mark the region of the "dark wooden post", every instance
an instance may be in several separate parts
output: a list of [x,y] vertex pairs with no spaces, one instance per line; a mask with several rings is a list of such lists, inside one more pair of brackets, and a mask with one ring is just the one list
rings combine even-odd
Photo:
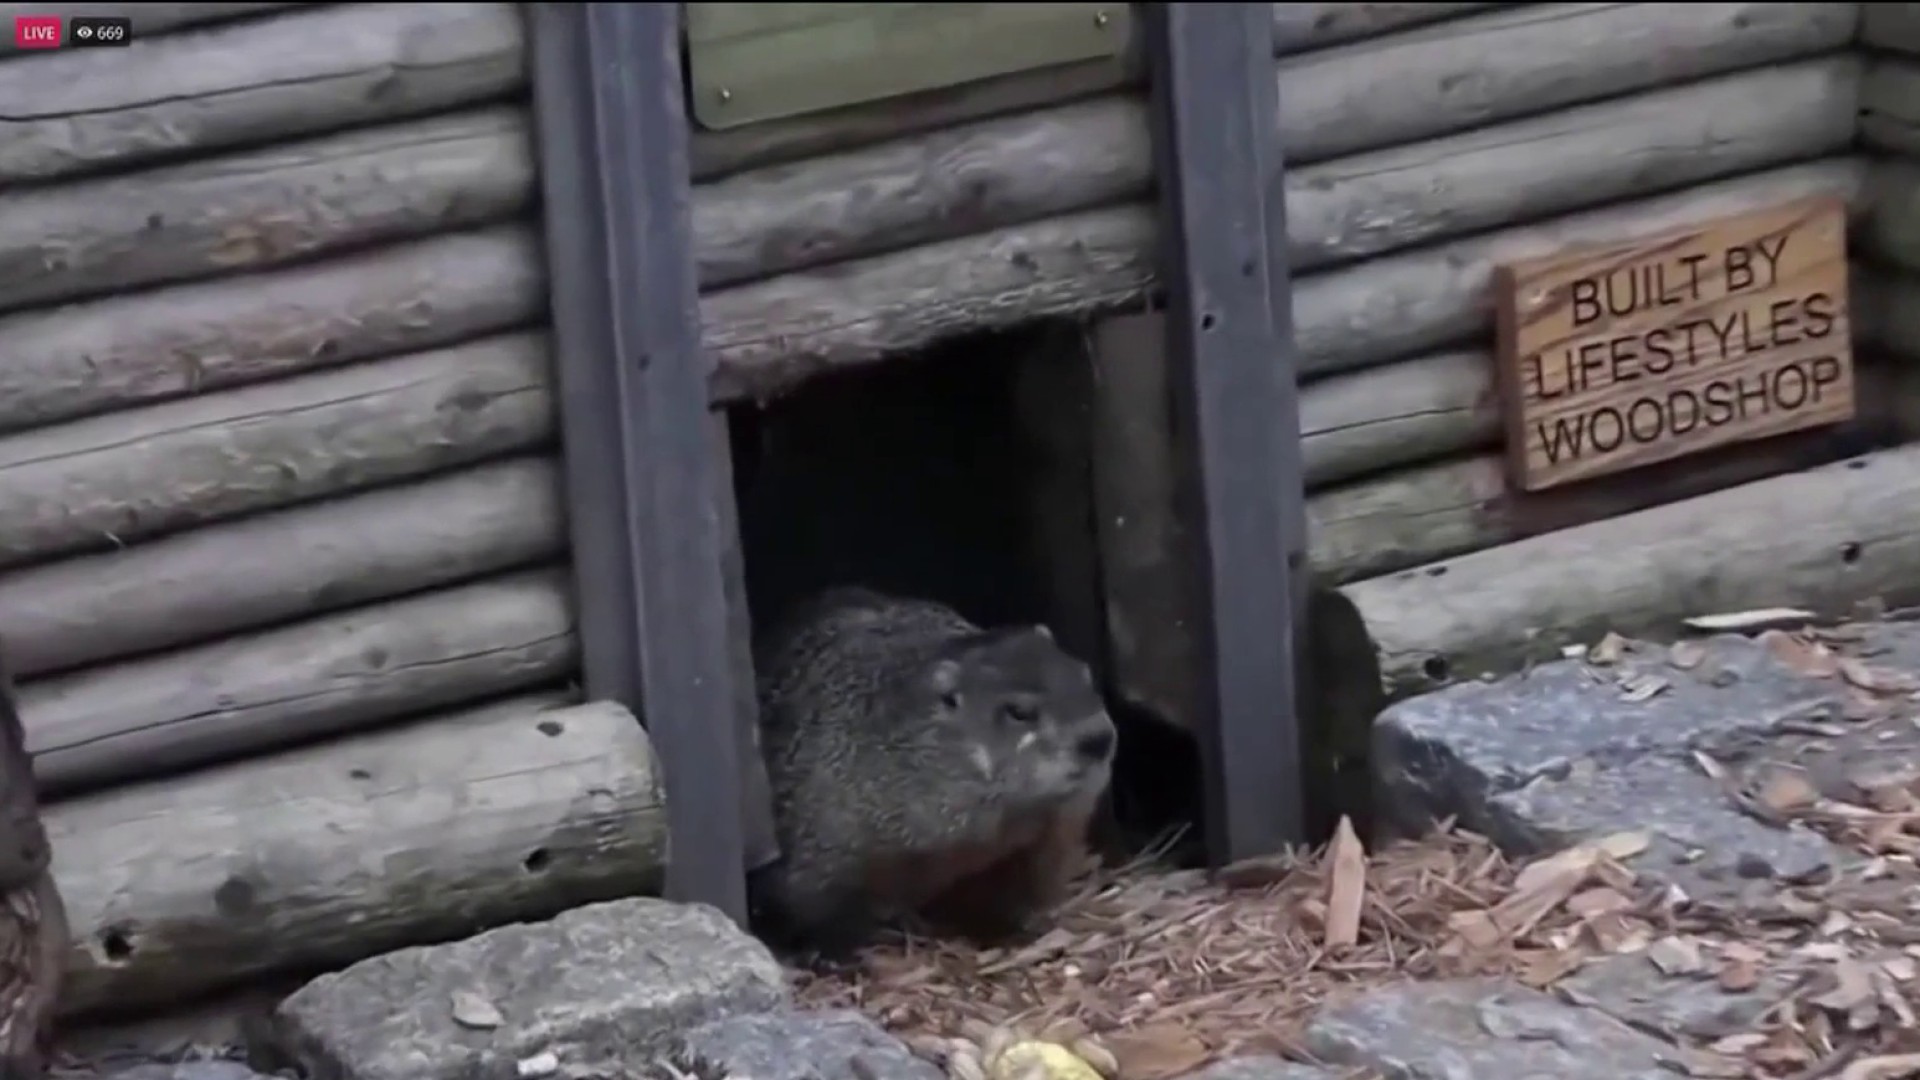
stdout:
[[771,854],[763,779],[751,739],[752,710],[741,708],[740,666],[730,631],[725,563],[731,515],[722,516],[725,440],[715,438],[701,337],[691,230],[688,137],[681,80],[678,4],[531,4],[535,50],[535,85],[579,628],[587,693],[623,702],[644,717],[662,767],[669,830],[668,897],[708,902],[745,921],[745,865]]
[[1304,598],[1304,497],[1290,290],[1269,5],[1227,3],[1154,3],[1143,5],[1162,216],[1162,266],[1168,294],[1167,343],[1175,421],[1198,475],[1185,485],[1199,533],[1202,665],[1199,736],[1207,765],[1209,856],[1218,863],[1271,852],[1304,838],[1295,663],[1296,633]]

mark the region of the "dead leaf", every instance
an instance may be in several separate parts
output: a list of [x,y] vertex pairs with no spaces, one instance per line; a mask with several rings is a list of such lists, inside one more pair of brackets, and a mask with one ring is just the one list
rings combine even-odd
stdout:
[[1861,689],[1877,693],[1908,693],[1920,689],[1920,679],[1908,673],[1869,665],[1855,658],[1848,657],[1839,660],[1839,669],[1842,676],[1847,682]]
[[1637,703],[1649,700],[1669,688],[1671,684],[1669,680],[1656,675],[1644,673],[1632,676],[1622,681],[1622,700],[1631,703]]
[[1645,851],[1651,843],[1650,836],[1646,831],[1621,831],[1608,835],[1594,842],[1593,846],[1609,858],[1618,861],[1625,861]]
[[1838,1075],[1838,1080],[1895,1080],[1920,1074],[1920,1053],[1912,1054],[1883,1055],[1860,1058],[1847,1065]]
[[1490,949],[1502,940],[1503,935],[1488,912],[1480,910],[1454,912],[1448,919],[1448,927],[1468,947],[1479,950]]
[[1594,865],[1603,856],[1597,847],[1580,845],[1530,863],[1515,876],[1512,893],[1492,910],[1492,917],[1505,934],[1517,938],[1523,936],[1536,924],[1585,884]]
[[1343,815],[1336,828],[1328,853],[1330,867],[1324,944],[1330,948],[1351,946],[1357,942],[1365,899],[1367,866],[1365,851],[1349,819]]
[[1702,751],[1694,750],[1691,754],[1695,762],[1708,777],[1716,780],[1723,779],[1726,775],[1726,768],[1716,760]]
[[1207,1045],[1182,1025],[1156,1021],[1132,1030],[1106,1034],[1104,1040],[1116,1063],[1121,1080],[1168,1080],[1196,1069],[1212,1056]]
[[1766,809],[1781,815],[1796,813],[1810,808],[1820,801],[1821,794],[1800,768],[1776,764],[1768,769],[1754,796]]
[[1877,994],[1872,984],[1870,968],[1850,958],[1837,960],[1830,970],[1834,986],[1824,992],[1809,999],[1811,1003],[1834,1012],[1847,1013],[1870,1003],[1877,1003]]
[[1679,670],[1691,670],[1699,666],[1707,656],[1707,646],[1702,642],[1691,640],[1683,640],[1674,643],[1669,647],[1668,658],[1669,665]]
[[1796,674],[1811,678],[1824,678],[1833,675],[1839,668],[1839,659],[1825,646],[1779,630],[1769,630],[1759,635],[1758,640],[1774,660]]
[[1721,965],[1716,977],[1717,984],[1724,991],[1732,993],[1744,992],[1753,989],[1760,981],[1759,965],[1747,960],[1729,960]]
[[454,991],[451,996],[451,1016],[457,1024],[471,1029],[488,1030],[501,1026],[505,1019],[491,1001],[476,993],[469,991]]
[[1567,910],[1583,920],[1596,918],[1602,915],[1614,914],[1630,910],[1633,906],[1633,900],[1611,887],[1600,886],[1582,891],[1569,898],[1565,905]]
[[1626,639],[1613,632],[1608,632],[1588,653],[1588,660],[1595,665],[1605,666],[1617,663],[1625,653],[1628,643]]
[[1668,936],[1655,941],[1649,945],[1646,955],[1649,961],[1667,975],[1690,975],[1704,971],[1705,967],[1697,944],[1690,939]]
[[1763,629],[1803,625],[1816,617],[1813,612],[1789,608],[1766,608],[1691,617],[1682,621],[1688,628],[1703,632],[1751,633]]

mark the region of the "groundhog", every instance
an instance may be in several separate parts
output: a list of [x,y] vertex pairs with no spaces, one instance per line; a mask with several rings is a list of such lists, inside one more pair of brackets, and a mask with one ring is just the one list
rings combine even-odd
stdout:
[[36,786],[11,681],[0,657],[0,1077],[36,1078],[42,1076],[51,1052],[52,1022],[64,980],[64,964],[69,937],[66,913],[50,871],[51,856],[47,837],[40,819]]
[[882,921],[914,916],[982,939],[999,939],[1027,931],[1060,897],[1084,861],[1088,822],[1110,779],[1116,734],[1088,667],[1061,650],[1044,626],[983,630],[944,605],[842,586],[819,595],[758,644],[762,732],[782,858],[753,877],[756,914],[771,934],[827,963],[844,961]]

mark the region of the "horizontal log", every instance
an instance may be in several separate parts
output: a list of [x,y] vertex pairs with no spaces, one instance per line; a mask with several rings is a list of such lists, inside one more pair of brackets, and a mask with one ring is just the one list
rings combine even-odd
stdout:
[[1912,2],[1864,3],[1862,35],[1864,42],[1874,48],[1898,51],[1913,55],[1920,55],[1920,5]]
[[366,4],[325,5],[189,34],[144,39],[138,15],[134,43],[122,50],[66,50],[29,64],[0,66],[0,100],[11,104],[0,124],[0,180],[41,180],[252,142],[281,141],[305,134],[415,115],[502,96],[524,83],[524,30],[516,6],[508,3]]
[[1920,438],[1920,370],[1907,365],[1864,364],[1856,368],[1860,413],[1853,422],[1822,430],[1723,448],[1557,491],[1528,494],[1509,488],[1503,456],[1492,454],[1434,462],[1315,493],[1307,502],[1311,562],[1317,579],[1337,583],[1384,575],[1523,538],[1714,491],[1794,470],[1807,469],[1879,447]]
[[[135,37],[147,37],[182,28],[223,22],[264,13],[310,6],[303,3],[276,2],[112,3],[0,3],[0,22],[10,25],[16,16],[57,15],[67,19],[76,16],[127,16],[134,19]],[[35,62],[44,62],[44,57],[27,58]],[[8,99],[17,102],[26,99]]]
[[1321,631],[1344,639],[1322,643],[1349,680],[1356,671],[1377,672],[1379,699],[1338,709],[1347,716],[1463,678],[1508,673],[1611,630],[1631,634],[1674,632],[1683,618],[1708,612],[1786,606],[1842,615],[1863,598],[1878,596],[1894,604],[1920,599],[1920,516],[1920,446],[1904,446],[1807,471],[1791,473],[1493,548],[1412,571],[1347,584],[1337,591],[1352,615],[1328,621]]
[[1869,175],[1868,201],[1870,217],[1867,238],[1871,253],[1905,272],[1920,272],[1920,161],[1888,160],[1875,163]]
[[7,363],[0,366],[0,432],[52,423],[116,409],[295,375],[328,366],[430,348],[530,324],[547,310],[546,282],[538,238],[525,226],[513,225],[445,235],[264,273],[209,280],[0,317],[0,339],[8,342]]
[[226,518],[403,479],[542,445],[552,437],[556,424],[545,338],[536,334],[509,334],[445,350],[421,353],[41,428],[0,438],[0,565],[101,550]]
[[336,968],[382,951],[464,936],[486,926],[545,918],[573,905],[657,889],[665,842],[661,799],[647,737],[629,712],[607,701],[567,707],[565,697],[538,694],[171,778],[62,801],[48,809],[58,880],[74,935],[61,1011],[69,1016],[161,1006],[266,976]]
[[565,574],[558,570],[523,572],[370,605],[215,642],[22,684],[19,702],[40,785],[53,794],[159,775],[375,726],[405,715],[557,682],[573,669],[576,653]]
[[[1849,142],[1859,65],[1842,57],[1736,75],[1289,172],[1287,200],[1293,266],[1299,270],[1475,230],[1823,153]],[[706,342],[716,364],[715,393],[723,399],[771,396],[822,370],[874,362],[968,332],[1003,328],[1047,316],[1083,313],[1136,300],[1153,284],[1153,214],[1146,206],[1126,206],[1069,215],[724,290],[703,300]]]
[[228,156],[9,194],[9,213],[0,219],[0,309],[50,303],[121,289],[275,265],[328,251],[400,239],[505,217],[527,209],[533,194],[534,168],[523,109],[500,107],[362,130]]
[[1273,41],[1275,53],[1283,56],[1343,43],[1402,32],[1413,27],[1455,18],[1483,10],[1514,6],[1510,3],[1463,2],[1413,3],[1294,2],[1273,4]]
[[1863,78],[1860,126],[1862,140],[1870,146],[1912,157],[1920,157],[1920,61],[1883,59],[1870,64]]
[[1920,361],[1920,275],[1881,271],[1862,284],[1871,287],[1864,289],[1856,285],[1856,295],[1863,294],[1871,301],[1871,324],[1857,332],[1880,348],[1903,359]]
[[[691,140],[693,176],[710,180],[756,166],[790,162],[1075,99],[1141,83],[1143,68],[1137,47],[1117,60],[1093,61],[1036,72],[1018,73],[961,86],[719,132],[696,131]],[[1283,3],[1274,5],[1274,52],[1282,56],[1383,35],[1480,10],[1508,6],[1500,3]]]
[[1859,14],[1840,4],[1754,2],[1687,5],[1570,3],[1524,4],[1487,14],[1443,22],[1372,42],[1316,52],[1282,64],[1279,79],[1283,141],[1290,163],[1310,162],[1412,141],[1522,116],[1825,52],[1851,42]]
[[453,583],[562,556],[565,536],[556,463],[547,458],[524,458],[466,469],[421,481],[191,530],[119,551],[44,564],[0,576],[0,635],[15,675],[25,677],[148,653]]
[[1318,376],[1406,357],[1483,337],[1493,324],[1493,272],[1499,263],[1547,254],[1569,246],[1647,236],[1678,226],[1816,195],[1835,195],[1859,205],[1865,169],[1854,158],[1840,158],[1786,167],[1493,232],[1450,243],[1400,253],[1296,279],[1293,299],[1296,343],[1302,372]]
[[1849,145],[1857,111],[1860,64],[1848,55],[1744,72],[1450,137],[1347,158],[1288,174],[1288,228],[1292,263],[1301,268],[1360,258],[1472,231],[1541,218],[1584,206],[1693,184],[1781,162],[1839,151]]
[[[1746,73],[1288,172],[1288,225],[1294,264],[1304,268],[1843,147],[1854,120],[1859,65],[1844,57]],[[694,208],[701,281],[711,288],[1146,196],[1151,182],[1150,140],[1143,103],[1110,97],[896,141],[791,167],[742,173],[698,189]],[[1530,8],[1496,15],[1470,51],[1453,37],[1358,45],[1355,54],[1280,73],[1281,140],[1292,164],[1465,128],[1653,84],[1672,75],[1651,56],[1687,56],[1692,77],[1808,46],[1805,30],[1842,42],[1854,18],[1844,7],[1810,5],[1829,14],[1795,21],[1746,13],[1747,29],[1716,5],[1664,6],[1649,30],[1698,42],[1672,53],[1654,52],[1628,28],[1650,21],[1642,6],[1610,6],[1545,20]],[[1572,53],[1543,49],[1542,40],[1580,42]],[[1498,72],[1484,72],[1489,56],[1505,57]]]
[[1502,421],[1494,383],[1494,357],[1484,350],[1461,350],[1378,367],[1311,383],[1300,391],[1304,477],[1310,489],[1400,465],[1447,456],[1498,441]]

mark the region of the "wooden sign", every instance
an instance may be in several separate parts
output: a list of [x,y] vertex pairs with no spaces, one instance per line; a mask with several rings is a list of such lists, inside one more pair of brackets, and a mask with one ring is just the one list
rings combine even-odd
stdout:
[[1817,197],[1627,242],[1556,254],[1496,269],[1499,380],[1506,411],[1510,470],[1515,485],[1530,492],[1699,452],[1709,448],[1847,420],[1855,409],[1843,202]]
[[690,109],[696,121],[708,130],[723,130],[1086,61],[1108,60],[1118,64],[1133,36],[1131,5],[1123,3],[814,3],[716,2],[685,5]]

